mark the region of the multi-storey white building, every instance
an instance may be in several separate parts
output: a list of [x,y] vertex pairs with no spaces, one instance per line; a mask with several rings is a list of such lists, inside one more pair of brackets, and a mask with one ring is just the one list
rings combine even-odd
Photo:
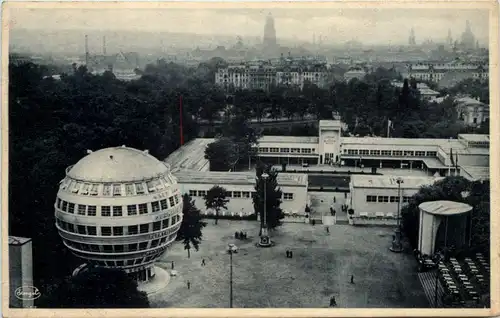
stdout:
[[297,65],[276,65],[278,66],[250,63],[247,64],[231,65],[226,68],[218,69],[215,75],[215,83],[225,88],[248,89],[262,89],[266,90],[273,86],[293,86],[301,88],[307,83],[311,83],[324,88],[328,80],[328,72],[325,64]]
[[459,117],[466,125],[470,126],[479,127],[484,124],[487,125],[489,124],[489,105],[486,104],[479,101],[479,97],[475,99],[467,96],[465,97],[461,97],[454,99],[457,106],[457,110]]
[[418,79],[416,80],[428,81],[438,83],[446,77],[446,76],[451,74],[452,76],[457,77],[457,74],[461,74],[461,77],[468,78],[472,78],[487,81],[489,77],[488,65],[478,64],[447,63],[442,63],[428,64],[421,63],[417,64],[412,64],[407,66],[407,73],[408,77]]
[[[419,92],[421,97],[426,100],[431,100],[436,98],[440,93],[429,88],[427,84],[423,83],[417,83],[417,89]],[[392,81],[391,83],[394,87],[403,88],[404,84],[403,82],[396,81]]]
[[175,239],[182,220],[182,199],[176,179],[171,173],[169,167],[146,152],[123,146],[91,152],[77,163],[66,170],[66,177],[61,181],[56,201],[54,205],[56,226],[65,245],[75,255],[96,266],[116,268],[122,269],[139,281],[146,281],[155,276],[153,262],[161,256]]

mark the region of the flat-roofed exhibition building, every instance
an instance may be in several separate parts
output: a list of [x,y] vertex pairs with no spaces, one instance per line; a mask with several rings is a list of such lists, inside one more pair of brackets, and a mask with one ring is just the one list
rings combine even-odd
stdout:
[[147,281],[155,275],[153,262],[160,257],[175,239],[182,220],[182,199],[176,179],[171,173],[168,165],[151,156],[148,152],[122,146],[104,149],[94,152],[88,151],[88,155],[66,170],[66,176],[61,182],[54,207],[55,211],[56,225],[65,245],[76,256],[86,260],[88,264],[96,266],[122,269],[139,281]]

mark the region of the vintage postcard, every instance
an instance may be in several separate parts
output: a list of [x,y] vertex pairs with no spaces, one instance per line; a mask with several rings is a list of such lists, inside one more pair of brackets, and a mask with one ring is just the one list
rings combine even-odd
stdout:
[[460,2],[218,2],[5,2],[2,7],[2,310],[6,317],[172,317],[237,316],[244,317],[423,316],[490,316],[499,314],[498,253],[498,101],[498,4],[494,1]]

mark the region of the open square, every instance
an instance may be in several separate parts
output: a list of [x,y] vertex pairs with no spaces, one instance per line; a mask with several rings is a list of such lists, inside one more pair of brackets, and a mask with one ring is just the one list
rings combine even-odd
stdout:
[[[214,220],[207,220],[207,226],[203,229],[203,241],[198,252],[192,251],[189,259],[182,243],[176,242],[157,265],[170,270],[172,260],[178,276],[172,277],[166,289],[150,296],[152,307],[210,308],[229,307],[230,258],[226,250],[229,243],[234,243],[238,248],[238,253],[233,255],[233,307],[284,307],[321,308],[328,307],[331,296],[335,296],[339,308],[423,308],[429,305],[418,279],[412,254],[393,254],[388,249],[392,239],[392,229],[380,227],[354,227],[346,225],[331,226],[328,234],[324,226],[294,223],[286,223],[270,234],[276,245],[271,248],[259,248],[254,245],[258,240],[258,222],[219,220],[219,225],[214,225]],[[245,241],[234,239],[234,231],[246,231],[249,238]],[[293,250],[293,258],[286,258],[286,250]],[[202,266],[202,259],[206,260],[206,266]],[[354,274],[354,284],[349,283]],[[189,280],[191,289],[186,286]]]

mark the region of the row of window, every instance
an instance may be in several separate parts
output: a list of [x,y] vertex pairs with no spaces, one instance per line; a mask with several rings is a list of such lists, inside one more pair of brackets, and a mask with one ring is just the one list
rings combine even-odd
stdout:
[[144,234],[155,232],[167,228],[176,224],[180,221],[181,216],[178,214],[173,217],[150,223],[146,223],[137,225],[121,226],[101,226],[98,234],[99,227],[94,226],[78,225],[66,222],[56,218],[56,222],[59,227],[64,230],[71,233],[94,236],[118,236]]
[[135,252],[147,250],[163,245],[165,243],[174,239],[176,234],[171,235],[160,239],[156,239],[151,241],[146,241],[138,243],[126,244],[109,245],[105,245],[89,244],[76,242],[65,240],[65,243],[69,246],[81,251],[91,252],[98,253],[120,253]]
[[175,183],[174,179],[167,175],[163,177],[145,182],[125,183],[126,184],[117,183],[106,183],[102,184],[82,182],[69,178],[65,178],[61,183],[60,188],[75,194],[95,196],[101,195],[104,196],[130,196],[147,194],[152,193],[156,193],[165,189],[170,185]]
[[105,266],[112,267],[129,266],[138,265],[143,263],[147,263],[157,256],[155,255],[151,256],[149,256],[145,258],[133,259],[128,260],[112,261],[91,260],[89,262],[97,266]]
[[[370,202],[387,203],[395,203],[399,202],[399,197],[395,196],[381,196],[371,195],[367,195],[366,198],[366,202]],[[411,197],[403,196],[402,197],[402,202],[405,203],[409,202],[410,198]]]
[[257,149],[259,153],[295,153],[310,154],[315,153],[315,148],[291,148],[263,147],[258,147],[260,148],[253,147],[252,149],[253,151],[257,151]]
[[344,149],[344,153],[351,155],[360,155],[383,156],[397,156],[402,157],[400,156],[421,157],[436,157],[438,152],[434,151],[415,151],[407,150],[403,151],[399,150],[383,150],[351,149]]
[[74,214],[90,216],[97,216],[98,211],[100,216],[123,216],[126,210],[127,215],[130,216],[140,214],[146,214],[150,212],[153,213],[177,206],[180,202],[179,195],[172,196],[167,199],[163,199],[159,201],[154,201],[150,203],[146,203],[135,205],[127,205],[125,210],[125,206],[105,206],[85,205],[77,204],[65,201],[58,198],[56,200],[56,207],[63,212]]
[[[248,198],[252,197],[253,198],[255,196],[256,192],[243,191],[227,191],[226,193],[226,197],[229,198]],[[208,194],[206,190],[189,190],[189,196],[194,197],[204,197]],[[282,198],[285,200],[293,200],[294,198],[294,194],[292,193],[283,193]]]

